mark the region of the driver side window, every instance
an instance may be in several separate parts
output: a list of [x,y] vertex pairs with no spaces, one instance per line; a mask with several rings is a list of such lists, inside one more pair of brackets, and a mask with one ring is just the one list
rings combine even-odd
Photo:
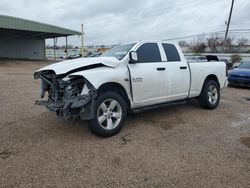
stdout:
[[137,52],[139,63],[149,63],[158,62],[162,62],[160,53],[159,48],[157,43],[146,43],[142,45],[141,45],[137,51]]

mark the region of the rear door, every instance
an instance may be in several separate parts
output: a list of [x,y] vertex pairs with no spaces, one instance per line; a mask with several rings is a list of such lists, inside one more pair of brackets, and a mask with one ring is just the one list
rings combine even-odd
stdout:
[[166,79],[165,86],[167,91],[168,99],[172,101],[175,100],[185,99],[188,95],[190,86],[190,73],[188,65],[183,55],[181,56],[178,50],[180,51],[180,49],[177,49],[175,45],[174,44],[162,43],[162,46],[166,55],[167,62],[166,63],[166,70],[165,75],[166,73]]
[[162,61],[161,54],[159,48],[159,43],[142,43],[136,50],[138,56],[139,62],[135,64],[129,64],[129,68],[131,73],[131,78],[133,94],[133,100],[136,106],[155,104],[155,103],[162,102],[166,97],[165,79],[166,63]]

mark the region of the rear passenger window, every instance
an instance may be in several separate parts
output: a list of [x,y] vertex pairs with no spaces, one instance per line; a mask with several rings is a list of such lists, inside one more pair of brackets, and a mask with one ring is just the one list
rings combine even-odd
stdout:
[[205,57],[200,57],[199,56],[198,61],[204,62],[207,62],[207,58]]
[[167,57],[167,60],[170,62],[176,61],[180,61],[180,57],[178,52],[176,48],[173,44],[168,44],[164,43],[162,44]]
[[139,63],[145,63],[158,62],[162,62],[161,57],[158,45],[157,43],[146,43],[139,47],[139,49],[137,51]]

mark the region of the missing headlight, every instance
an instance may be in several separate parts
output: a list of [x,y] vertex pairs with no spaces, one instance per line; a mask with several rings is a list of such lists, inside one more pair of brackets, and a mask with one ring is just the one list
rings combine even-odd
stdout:
[[67,77],[61,80],[60,85],[61,88],[64,88],[64,98],[68,99],[72,97],[75,97],[80,96],[85,84],[83,77],[79,76],[70,76],[72,77]]

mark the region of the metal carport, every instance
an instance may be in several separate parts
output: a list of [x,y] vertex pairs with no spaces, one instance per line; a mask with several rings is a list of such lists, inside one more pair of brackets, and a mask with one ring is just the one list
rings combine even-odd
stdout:
[[66,37],[66,53],[67,51],[67,37],[74,35],[81,35],[80,32],[68,29],[47,24],[20,18],[13,17],[4,15],[0,15],[0,58],[19,59],[43,60],[46,58],[45,45],[45,39],[53,38],[54,39],[60,37]]

